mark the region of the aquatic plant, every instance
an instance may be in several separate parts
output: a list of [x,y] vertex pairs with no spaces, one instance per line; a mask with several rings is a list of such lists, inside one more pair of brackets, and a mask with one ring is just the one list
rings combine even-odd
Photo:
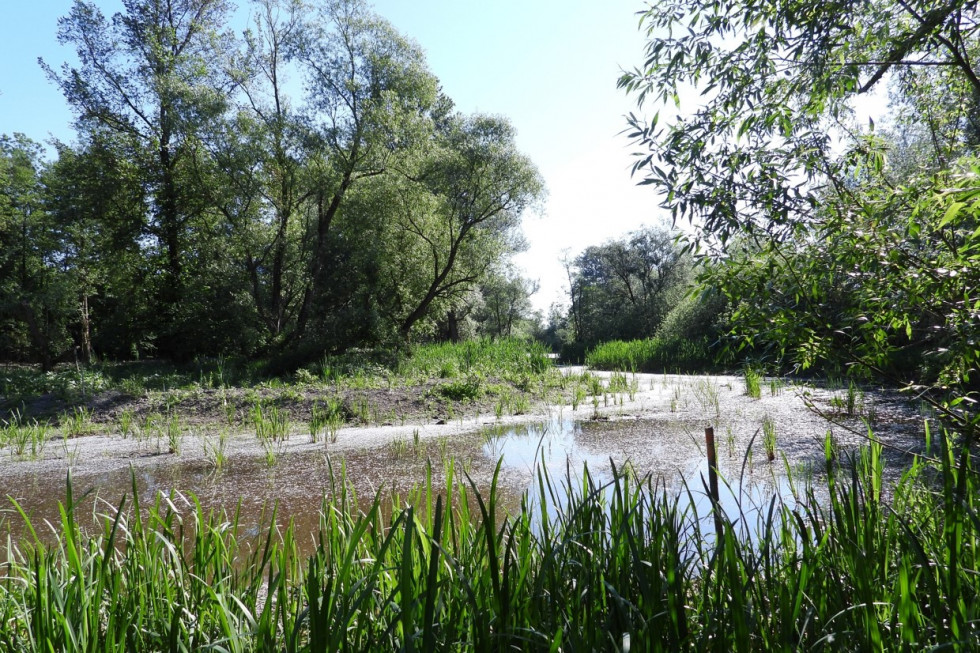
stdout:
[[118,420],[119,430],[121,437],[126,438],[130,436],[133,432],[134,422],[135,418],[133,410],[128,408],[121,411]]
[[183,437],[183,429],[181,425],[179,416],[176,412],[172,412],[169,416],[166,422],[166,429],[169,453],[174,454],[179,454],[181,450],[181,446]]
[[692,385],[692,390],[696,398],[703,410],[711,411],[715,417],[720,415],[720,404],[719,389],[717,383],[707,377],[698,377]]
[[227,461],[226,449],[227,443],[227,430],[223,428],[219,431],[216,443],[209,435],[205,434],[203,440],[203,450],[204,456],[208,463],[216,472],[220,472]]
[[746,389],[745,392],[746,396],[755,399],[761,398],[761,392],[762,376],[758,371],[750,367],[746,367],[743,372],[743,375]]
[[329,442],[336,442],[337,432],[344,421],[342,403],[339,399],[331,397],[324,403],[318,401],[314,402],[311,411],[310,428],[311,440],[314,444],[319,441],[320,434],[324,432]]
[[590,368],[604,370],[617,370],[623,372],[667,372],[686,371],[691,372],[715,369],[717,366],[712,346],[707,338],[699,340],[655,337],[642,340],[626,341],[612,341],[600,344],[586,354],[585,363]]
[[49,438],[50,425],[39,422],[35,419],[25,419],[18,410],[13,410],[6,420],[0,420],[0,447],[9,446],[11,455],[17,458],[26,458],[34,460],[41,456]]
[[263,407],[262,403],[257,401],[252,406],[250,414],[258,439],[263,442],[270,441],[274,442],[288,439],[289,431],[289,423],[287,414],[274,405]]
[[777,442],[776,437],[776,429],[774,420],[767,414],[764,418],[762,426],[763,440],[763,445],[767,456],[767,460],[771,462],[775,459]]
[[85,434],[91,429],[92,415],[92,411],[85,407],[79,406],[72,409],[74,410],[62,416],[62,426],[69,437],[78,437]]

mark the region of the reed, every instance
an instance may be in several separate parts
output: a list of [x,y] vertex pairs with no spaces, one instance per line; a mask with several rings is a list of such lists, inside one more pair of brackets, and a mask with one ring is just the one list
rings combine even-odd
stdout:
[[916,460],[892,489],[885,486],[880,445],[871,445],[842,467],[828,460],[819,492],[809,484],[785,502],[776,496],[760,506],[738,506],[736,515],[720,512],[717,532],[711,515],[695,515],[696,489],[668,493],[656,482],[623,469],[605,481],[585,470],[557,479],[542,471],[517,511],[504,515],[498,500],[496,480],[482,493],[448,456],[440,473],[429,464],[424,480],[407,497],[358,499],[339,469],[324,500],[313,552],[301,556],[294,527],[275,528],[275,514],[259,540],[245,538],[236,515],[207,513],[193,496],[158,496],[151,506],[129,505],[125,499],[99,516],[98,527],[87,532],[70,479],[53,541],[42,538],[22,511],[28,537],[7,549],[0,585],[0,651],[224,650],[229,651],[619,650],[628,641],[632,650],[970,650],[980,646],[980,578],[977,562],[980,540],[975,471],[947,437],[935,464]]
[[712,370],[718,367],[712,345],[706,339],[692,340],[669,337],[655,337],[642,340],[624,341],[612,341],[600,344],[586,354],[585,363],[589,368],[630,372],[674,372],[683,370],[690,372]]
[[761,398],[762,376],[758,371],[750,367],[745,367],[743,374],[746,389],[745,394],[749,397],[755,399]]

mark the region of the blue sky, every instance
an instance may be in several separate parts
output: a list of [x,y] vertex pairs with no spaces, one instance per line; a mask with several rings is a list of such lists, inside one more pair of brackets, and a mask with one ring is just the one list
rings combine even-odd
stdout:
[[[524,229],[530,248],[515,259],[527,276],[540,281],[541,291],[532,299],[540,309],[563,299],[564,270],[558,260],[565,249],[574,256],[585,247],[663,219],[652,190],[636,186],[629,176],[630,146],[621,132],[634,103],[615,87],[619,71],[641,63],[643,39],[637,28],[635,12],[645,7],[639,0],[376,0],[372,7],[405,35],[417,41],[427,53],[429,67],[461,111],[500,114],[510,119],[517,129],[519,146],[539,167],[550,192],[540,214],[525,216]],[[71,140],[70,113],[59,91],[46,79],[36,60],[39,56],[55,67],[73,55],[56,43],[57,18],[69,12],[71,0],[0,1],[0,133],[22,132],[36,140]],[[107,15],[122,8],[120,0],[101,0],[97,3]],[[248,9],[248,2],[239,1],[240,10]]]

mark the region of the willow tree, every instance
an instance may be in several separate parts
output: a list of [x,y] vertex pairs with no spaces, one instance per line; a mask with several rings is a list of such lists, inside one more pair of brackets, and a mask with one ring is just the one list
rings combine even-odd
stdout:
[[[658,192],[676,220],[691,220],[703,252],[716,253],[730,265],[716,267],[712,281],[726,288],[738,306],[735,318],[741,343],[763,344],[779,359],[801,366],[836,366],[918,386],[928,399],[954,388],[958,407],[975,379],[980,298],[980,242],[977,235],[976,140],[970,138],[980,83],[973,62],[980,51],[975,3],[959,1],[807,2],[676,0],[648,8],[641,16],[648,38],[643,65],[621,76],[620,85],[634,94],[647,116],[630,116],[633,137],[646,149],[634,171]],[[852,120],[855,100],[882,87],[889,78],[895,104],[903,109],[896,125],[916,124],[923,166],[890,164],[901,139]],[[751,256],[727,256],[716,248],[734,241]],[[946,403],[947,415],[958,413]]]
[[534,164],[516,148],[514,128],[504,118],[482,115],[469,116],[451,115],[443,124],[436,138],[436,145],[422,163],[414,180],[426,190],[432,202],[422,210],[405,203],[399,211],[399,223],[406,236],[414,243],[416,270],[416,294],[406,307],[399,329],[407,338],[414,325],[429,313],[434,303],[473,289],[485,278],[491,266],[514,251],[521,241],[519,229],[521,216],[542,194],[543,182]]
[[317,7],[305,21],[297,56],[305,78],[311,158],[308,168],[316,190],[311,197],[311,246],[306,284],[297,314],[297,334],[303,336],[313,315],[330,313],[330,285],[345,282],[334,275],[338,270],[328,264],[338,245],[331,234],[350,189],[363,180],[385,174],[398,157],[425,144],[431,132],[427,112],[436,98],[436,79],[427,68],[423,52],[382,19],[370,12],[361,0],[330,0]]

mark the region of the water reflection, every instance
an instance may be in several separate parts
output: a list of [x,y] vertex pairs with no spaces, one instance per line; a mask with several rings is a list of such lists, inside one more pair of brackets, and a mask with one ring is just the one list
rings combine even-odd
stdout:
[[[532,509],[541,510],[543,504],[550,518],[554,518],[562,506],[567,506],[570,492],[582,492],[583,470],[587,470],[595,487],[605,486],[605,500],[610,500],[611,484],[616,473],[629,473],[649,480],[650,491],[667,492],[670,498],[677,498],[679,513],[692,515],[699,521],[702,532],[713,533],[714,525],[711,515],[711,500],[707,490],[708,462],[688,429],[673,423],[650,422],[644,425],[645,438],[627,438],[632,446],[628,452],[619,447],[625,434],[593,423],[567,420],[552,420],[508,430],[491,429],[484,432],[486,440],[482,451],[488,459],[499,460],[504,468],[522,472],[530,479],[522,488],[530,494]],[[796,505],[795,489],[785,467],[777,463],[754,467],[744,460],[729,459],[718,461],[723,476],[719,492],[719,505],[745,537],[755,540],[773,497],[792,510]],[[537,478],[542,472],[550,479],[548,496],[542,498]]]

